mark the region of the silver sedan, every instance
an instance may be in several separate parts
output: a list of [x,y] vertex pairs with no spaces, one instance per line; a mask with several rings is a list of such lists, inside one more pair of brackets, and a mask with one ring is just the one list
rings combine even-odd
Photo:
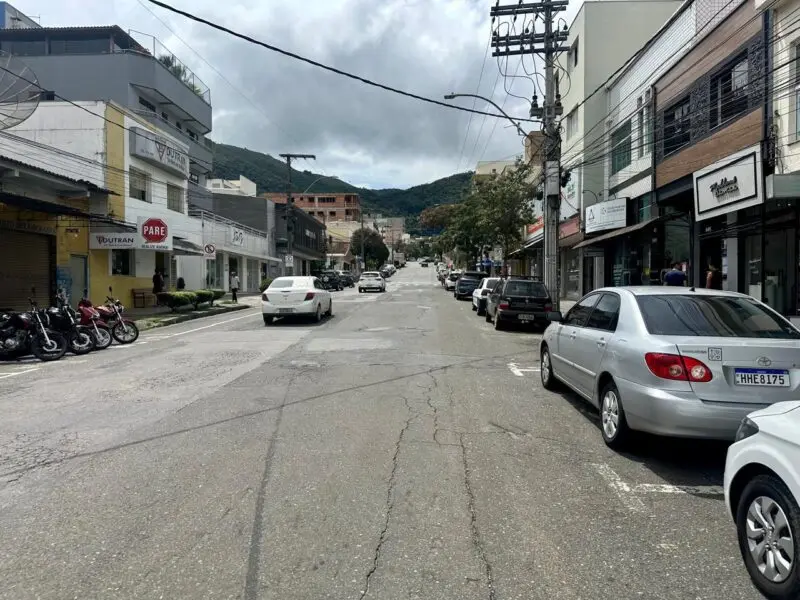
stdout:
[[610,447],[620,448],[627,442],[632,429],[661,435],[733,440],[740,422],[747,414],[777,402],[800,398],[800,331],[781,315],[747,295],[730,292],[689,288],[644,286],[599,289],[585,296],[565,315],[549,313],[551,324],[544,333],[540,348],[542,385],[552,390],[560,380],[600,410],[603,438]]

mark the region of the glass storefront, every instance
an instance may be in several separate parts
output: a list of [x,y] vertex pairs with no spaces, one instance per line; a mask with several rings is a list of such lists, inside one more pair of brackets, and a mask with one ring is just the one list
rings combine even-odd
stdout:
[[561,249],[561,275],[562,279],[561,284],[561,289],[562,297],[571,300],[578,300],[581,296],[581,255],[580,250],[566,249]]

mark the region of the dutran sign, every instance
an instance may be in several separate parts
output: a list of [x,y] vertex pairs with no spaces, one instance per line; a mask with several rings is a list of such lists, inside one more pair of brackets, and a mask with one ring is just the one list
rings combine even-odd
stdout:
[[188,153],[169,140],[149,130],[139,127],[130,127],[130,154],[147,161],[154,165],[185,177],[189,177],[189,160]]

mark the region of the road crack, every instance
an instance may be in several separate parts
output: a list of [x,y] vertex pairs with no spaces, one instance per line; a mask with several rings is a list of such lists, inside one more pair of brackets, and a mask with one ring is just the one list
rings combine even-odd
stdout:
[[470,513],[472,543],[484,566],[485,576],[488,592],[488,600],[495,600],[495,595],[493,569],[491,564],[487,556],[478,527],[475,497],[470,478],[470,470],[467,457],[466,447],[464,441],[464,435],[462,432],[459,436],[464,472],[464,484],[468,500],[468,505]]

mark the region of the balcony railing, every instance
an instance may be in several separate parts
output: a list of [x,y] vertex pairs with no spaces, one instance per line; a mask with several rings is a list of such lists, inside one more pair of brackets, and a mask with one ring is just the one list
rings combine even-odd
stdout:
[[182,62],[165,46],[154,36],[129,29],[128,34],[152,56],[156,59],[187,87],[208,104],[211,105],[210,89],[191,69]]
[[199,136],[192,138],[185,130],[181,129],[157,113],[146,109],[133,109],[133,112],[154,121],[159,125],[167,127],[172,134],[179,136],[180,139],[188,144],[194,142],[205,147],[206,149],[211,150],[210,141],[203,136]]

